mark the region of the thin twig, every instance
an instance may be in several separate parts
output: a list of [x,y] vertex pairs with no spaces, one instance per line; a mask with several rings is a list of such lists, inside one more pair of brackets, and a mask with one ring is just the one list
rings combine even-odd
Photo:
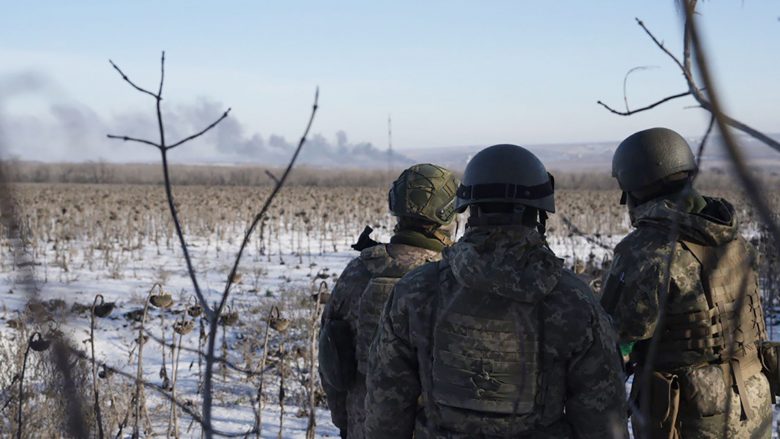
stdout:
[[265,170],[266,175],[271,179],[273,180],[275,184],[277,184],[279,183],[279,179],[269,170]]
[[627,71],[624,77],[623,84],[623,91],[624,101],[626,112],[630,111],[627,96],[627,82],[630,75],[635,72],[638,71],[648,70],[653,68],[657,68],[657,66],[637,66],[632,68]]
[[[695,81],[692,72],[690,58],[692,34],[690,24],[686,21],[684,32],[684,39],[683,60],[682,62],[670,52],[665,47],[645,25],[641,20],[637,19],[638,24],[659,48],[670,57],[681,70],[692,95],[702,108],[712,113],[714,109],[711,104],[711,99],[704,95],[703,91],[708,89],[705,81],[704,87],[699,87]],[[732,118],[725,114],[721,113],[720,117],[724,120],[724,123],[746,134],[780,152],[780,142],[774,139],[742,122]],[[696,1],[691,1],[686,5],[686,9],[691,8],[695,9]]]
[[213,128],[229,115],[231,108],[228,108],[220,117],[208,126],[199,132],[195,134],[189,136],[165,148],[169,150],[174,148],[182,144],[192,140],[204,134]]
[[[309,133],[318,108],[319,88],[315,92],[314,101],[309,119],[303,134],[294,153],[281,177],[257,215],[255,216],[242,241],[232,268],[230,272],[219,304],[213,314],[209,315],[210,324],[207,349],[206,366],[204,381],[203,410],[205,425],[211,426],[212,383],[215,343],[217,333],[219,317],[224,309],[244,251],[256,226],[266,214],[274,199],[283,186],[293,167]],[[208,430],[205,435],[209,437]]]
[[764,191],[755,180],[747,168],[742,152],[738,144],[730,131],[728,119],[724,115],[719,99],[714,90],[714,83],[693,17],[693,12],[690,8],[686,8],[686,15],[690,23],[691,42],[695,57],[696,65],[699,70],[702,80],[709,91],[710,103],[719,131],[722,136],[724,144],[741,183],[758,212],[759,216],[773,236],[775,245],[780,253],[780,226],[775,221],[771,210],[762,195]]
[[134,88],[140,92],[147,94],[155,98],[159,96],[145,89],[140,87],[133,82],[113,61],[109,59],[109,62],[113,67],[121,76],[123,80],[124,80]]
[[599,99],[596,104],[600,105],[609,111],[615,114],[623,116],[629,116],[641,112],[649,110],[669,101],[688,96],[693,94],[689,91],[684,92],[669,96],[655,102],[644,107],[640,108],[623,112],[625,111],[616,110],[606,104]]
[[116,139],[126,141],[131,141],[149,145],[158,148],[162,147],[158,144],[148,140],[137,138],[126,136],[107,134],[107,137],[111,139]]

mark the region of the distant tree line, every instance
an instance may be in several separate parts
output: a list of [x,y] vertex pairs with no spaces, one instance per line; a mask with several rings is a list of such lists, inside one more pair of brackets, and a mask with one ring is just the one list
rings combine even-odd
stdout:
[[[159,164],[118,164],[99,161],[79,163],[48,163],[13,160],[2,161],[3,172],[8,182],[25,183],[123,184],[161,184],[163,178]],[[171,165],[172,182],[177,185],[238,186],[271,186],[275,182],[268,174],[278,175],[280,169],[250,165]],[[365,170],[329,168],[299,167],[290,175],[288,184],[297,186],[348,187],[386,187],[402,170],[372,169]],[[554,171],[556,188],[566,189],[617,190],[616,185],[608,170],[601,171],[591,170],[584,172]],[[696,186],[705,189],[729,189],[735,187],[736,181],[726,170],[716,167],[703,170]],[[780,173],[776,170],[756,170],[757,178],[777,188],[780,183]]]

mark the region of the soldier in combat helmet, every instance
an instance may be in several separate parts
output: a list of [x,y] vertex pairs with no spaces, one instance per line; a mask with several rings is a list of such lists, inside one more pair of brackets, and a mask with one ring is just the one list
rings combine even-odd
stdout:
[[370,354],[367,382],[365,434],[372,439],[439,438],[622,438],[627,436],[625,389],[616,341],[607,317],[589,287],[562,266],[562,262],[547,246],[543,235],[547,212],[554,212],[553,180],[537,157],[522,147],[507,144],[488,147],[476,154],[467,166],[457,194],[457,211],[470,210],[466,233],[456,244],[444,250],[442,260],[413,270],[397,283],[386,305]]
[[354,249],[361,251],[360,256],[352,260],[339,277],[323,315],[319,355],[320,373],[334,424],[340,429],[341,437],[360,439],[366,437],[363,432],[365,388],[368,350],[376,330],[381,312],[392,288],[401,277],[417,266],[440,259],[441,250],[450,243],[450,226],[455,216],[455,195],[459,182],[449,170],[430,164],[417,164],[404,171],[393,184],[389,192],[389,210],[399,219],[389,244],[380,244],[370,239],[370,226],[365,229]]
[[[637,369],[630,399],[636,402],[647,419],[644,423],[634,417],[633,426],[637,437],[692,438],[742,438],[770,437],[772,420],[770,384],[762,372],[759,343],[766,338],[758,283],[755,249],[739,235],[734,207],[724,199],[704,197],[691,187],[691,178],[698,168],[688,144],[678,133],[666,128],[653,128],[635,133],[624,140],[614,153],[612,171],[623,193],[621,204],[627,204],[634,230],[617,245],[610,271],[605,274],[602,304],[613,319],[623,352]],[[649,368],[650,379],[647,394],[642,395],[642,369]],[[656,332],[657,354],[647,359],[650,342]],[[657,327],[663,306],[663,328]],[[649,401],[649,407],[640,406],[643,401]]]

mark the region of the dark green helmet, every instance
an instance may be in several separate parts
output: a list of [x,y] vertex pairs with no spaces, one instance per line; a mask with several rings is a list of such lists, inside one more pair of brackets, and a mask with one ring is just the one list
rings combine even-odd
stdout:
[[554,181],[541,162],[533,153],[519,146],[508,144],[501,144],[484,148],[470,160],[465,170],[462,184],[459,188],[456,208],[458,212],[463,212],[469,205],[481,203],[506,203],[521,204],[549,212],[554,212]]
[[430,164],[417,164],[405,170],[393,183],[388,195],[389,209],[394,216],[417,219],[442,225],[450,224],[455,215],[455,196],[459,182],[452,172],[442,167]]
[[693,172],[696,168],[696,162],[688,144],[683,137],[674,131],[666,128],[651,128],[633,134],[620,143],[613,156],[612,167],[612,176],[616,178],[621,189],[625,192],[630,192],[642,190],[654,184],[661,182],[666,178],[682,172]]

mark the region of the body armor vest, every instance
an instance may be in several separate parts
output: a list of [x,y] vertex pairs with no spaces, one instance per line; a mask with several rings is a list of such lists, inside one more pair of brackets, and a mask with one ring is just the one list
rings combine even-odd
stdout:
[[706,307],[700,306],[694,309],[681,309],[672,306],[668,311],[665,328],[659,343],[658,360],[662,363],[687,358],[698,359],[684,366],[692,370],[692,385],[696,387],[696,370],[704,365],[719,365],[727,388],[736,385],[742,407],[748,418],[752,417],[752,411],[747,401],[748,395],[745,389],[745,380],[762,371],[758,352],[758,342],[766,338],[766,333],[755,270],[741,237],[719,246],[705,246],[687,241],[680,241],[681,245],[694,256],[701,266],[700,277],[706,300]]
[[[403,245],[390,244],[373,246],[362,251],[360,257],[371,274],[371,279],[362,294],[358,303],[357,324],[357,334],[355,346],[358,371],[365,375],[367,371],[367,364],[370,346],[378,326],[384,306],[395,284],[407,273],[418,266],[433,259],[434,252]],[[420,253],[419,257],[405,258],[397,258],[392,255],[392,248],[406,247],[408,252],[412,251]]]
[[513,303],[502,297],[475,291],[460,291],[442,313],[434,331],[433,350],[433,399],[437,404],[487,413],[524,415],[534,412],[540,370],[539,323],[534,304]]
[[424,397],[433,424],[437,430],[468,434],[480,432],[480,437],[524,437],[531,434],[539,425],[552,425],[563,413],[550,413],[545,407],[562,407],[565,395],[548,395],[545,391],[545,371],[554,367],[542,350],[544,341],[542,301],[531,303],[514,300],[508,297],[468,288],[454,281],[448,274],[449,270],[441,269],[437,288],[438,296],[433,301],[431,313],[434,324],[431,330],[430,344],[424,350],[430,350],[430,370],[426,371],[430,390]]
[[[765,338],[765,329],[758,288],[756,275],[741,239],[736,239],[728,243],[717,247],[708,247],[686,241],[680,241],[682,245],[694,256],[701,266],[701,281],[706,297],[706,309],[681,310],[677,309],[670,309],[659,347],[661,356],[679,356],[681,351],[693,351],[699,353],[702,358],[724,362],[755,354],[757,341]],[[745,294],[739,310],[737,308],[743,290]],[[729,352],[733,341],[733,352]]]

